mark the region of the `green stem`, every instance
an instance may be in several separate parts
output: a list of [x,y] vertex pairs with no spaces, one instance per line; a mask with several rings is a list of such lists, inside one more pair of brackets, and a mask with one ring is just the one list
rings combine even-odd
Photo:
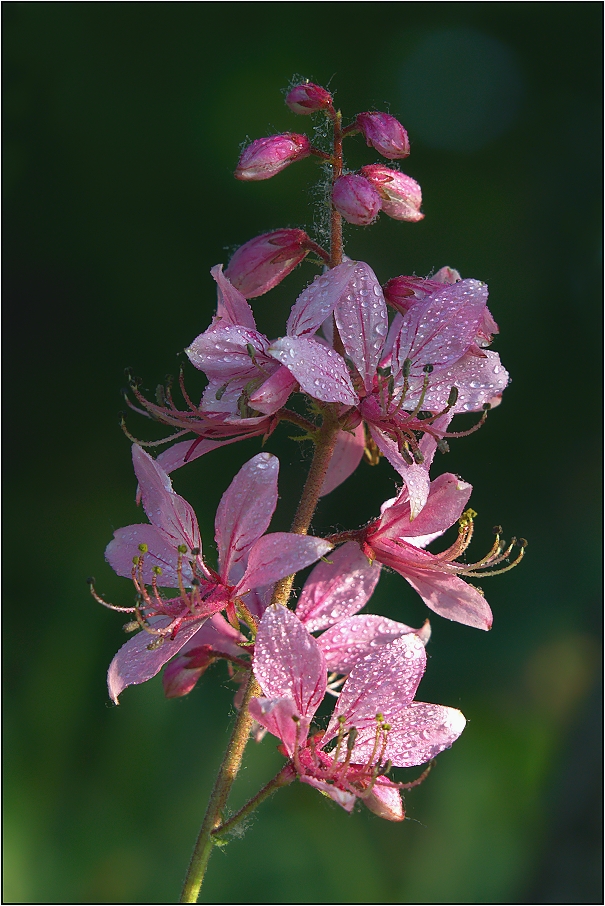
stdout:
[[259,805],[274,792],[281,787],[290,784],[295,778],[296,774],[292,769],[289,763],[251,799],[235,814],[221,825],[212,831],[213,837],[218,837],[231,832],[237,825],[241,821],[250,814]]

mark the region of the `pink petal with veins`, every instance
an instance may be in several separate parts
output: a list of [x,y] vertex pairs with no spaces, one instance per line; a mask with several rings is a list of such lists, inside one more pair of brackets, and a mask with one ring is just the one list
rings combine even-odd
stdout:
[[[133,558],[141,555],[139,544],[147,545],[149,551],[144,555],[143,580],[146,584],[151,585],[153,575],[152,567],[159,566],[162,571],[161,575],[156,577],[160,587],[178,588],[177,562],[178,554],[174,542],[168,539],[165,533],[148,524],[137,524],[118,529],[114,533],[114,538],[106,548],[105,557],[116,573],[121,576],[131,578],[133,567]],[[182,576],[186,585],[190,584],[193,575],[188,559],[184,559],[182,565]]]
[[394,569],[400,572],[423,599],[429,608],[445,618],[476,628],[490,630],[494,619],[491,610],[484,597],[477,589],[458,577],[429,570],[421,571],[412,567],[405,567],[405,572],[391,563]]
[[316,641],[309,633],[295,614],[282,605],[272,605],[267,608],[260,623],[255,643],[253,672],[265,696],[270,699],[291,698],[295,704],[299,715],[311,720],[326,692],[326,667],[324,657]]
[[[392,719],[385,752],[385,759],[389,759],[395,767],[410,767],[420,765],[430,761],[443,750],[450,747],[462,732],[467,721],[459,710],[439,705],[413,702],[398,715]],[[362,760],[372,754],[375,736],[367,730],[360,732],[356,740],[355,757]]]
[[233,581],[230,577],[234,566],[246,558],[252,546],[264,533],[268,527],[277,504],[277,485],[279,469],[279,459],[268,453],[259,453],[246,463],[235,476],[221,500],[216,514],[215,527],[215,538],[218,550],[220,574],[226,582]]
[[298,719],[298,743],[304,743],[308,734],[310,719],[300,714],[299,710],[291,697],[287,696],[275,699],[261,697],[251,700],[249,706],[249,712],[254,720],[283,742],[289,754],[293,754],[296,746],[297,738],[297,724],[294,719]]
[[291,575],[311,564],[331,550],[332,545],[322,539],[282,532],[266,534],[251,547],[245,575],[238,584],[234,595],[242,595],[251,589],[271,584],[287,575]]
[[353,793],[348,792],[340,789],[334,785],[311,776],[303,775],[299,777],[301,782],[306,783],[325,794],[349,813],[353,810],[357,796]]
[[352,433],[343,431],[339,433],[335,449],[322,486],[320,496],[325,496],[345,481],[355,471],[363,456],[365,445],[365,433],[363,424],[359,424]]
[[427,467],[424,463],[408,465],[403,459],[394,440],[379,429],[370,424],[370,433],[380,451],[387,460],[404,480],[409,496],[411,510],[410,518],[415,519],[425,505],[428,498],[430,487],[430,480]]
[[[150,650],[146,647],[158,637],[143,630],[127,641],[119,650],[111,662],[108,673],[108,688],[111,699],[118,705],[118,697],[127,686],[145,682],[157,674],[167,661],[180,651],[183,647],[200,629],[203,621],[198,621],[182,627],[173,641],[166,639],[160,647]],[[170,624],[170,618],[163,617],[153,622],[154,628],[161,628]]]
[[334,314],[340,336],[347,354],[357,368],[367,392],[372,389],[373,382],[388,332],[388,317],[382,289],[372,269],[363,262],[356,262],[345,291],[335,307]]
[[201,549],[201,539],[195,514],[191,506],[181,497],[174,492],[168,475],[157,462],[139,446],[133,445],[132,452],[134,467],[139,484],[143,506],[150,521],[173,541],[176,546],[184,544],[190,549],[196,547]]
[[374,541],[378,538],[403,539],[416,546],[422,547],[441,535],[459,519],[470,497],[472,486],[450,473],[445,473],[437,478],[431,483],[430,492],[425,506],[412,523],[410,513],[410,502],[406,491],[402,492],[390,506],[384,509],[375,533],[371,533]]
[[331,315],[336,304],[346,291],[355,267],[355,262],[346,261],[324,274],[316,276],[313,282],[300,294],[291,311],[287,324],[287,336],[301,336],[305,334],[314,334],[325,320]]
[[272,415],[282,408],[291,394],[297,386],[297,382],[286,367],[280,365],[275,372],[249,397],[250,406],[266,415]]
[[256,360],[261,364],[267,364],[269,360],[266,354],[269,343],[266,337],[257,331],[234,325],[222,326],[218,323],[199,335],[185,351],[193,365],[198,369],[204,371],[211,381],[225,382],[249,375],[251,379],[262,374],[254,364],[249,353],[249,346],[254,350]]
[[298,382],[303,392],[323,402],[335,402],[350,406],[357,405],[358,398],[353,388],[347,367],[341,356],[332,349],[312,338],[302,337],[285,337],[274,341],[269,350],[269,354],[281,364],[285,365]]
[[[382,714],[384,721],[388,722],[413,700],[426,666],[426,653],[422,641],[413,633],[399,638],[356,663],[344,685],[322,743],[337,735],[340,726],[339,717],[343,716],[347,727],[355,727],[358,731],[366,727],[376,728],[376,714]],[[355,763],[362,763],[355,753],[356,745],[351,759]]]
[[303,588],[296,607],[296,614],[310,633],[324,629],[336,622],[356,613],[366,604],[374,590],[380,576],[380,567],[376,564],[370,565],[366,556],[362,553],[358,544],[354,542],[347,542],[330,555],[330,562],[321,562],[312,571]]
[[256,325],[252,310],[243,294],[235,288],[223,273],[223,264],[218,264],[212,268],[210,272],[217,284],[217,318],[220,318],[223,325],[239,325],[256,331]]
[[401,331],[394,344],[393,357],[401,372],[405,358],[412,361],[411,375],[420,374],[425,364],[431,364],[435,370],[443,370],[452,365],[465,354],[473,342],[486,307],[488,292],[487,285],[475,280],[464,280],[451,285],[446,285],[410,309],[403,318]]
[[328,670],[341,674],[349,674],[358,660],[375,652],[377,648],[389,644],[401,636],[417,632],[413,628],[401,623],[379,616],[369,614],[353,616],[340,621],[320,635],[317,641],[325,656]]

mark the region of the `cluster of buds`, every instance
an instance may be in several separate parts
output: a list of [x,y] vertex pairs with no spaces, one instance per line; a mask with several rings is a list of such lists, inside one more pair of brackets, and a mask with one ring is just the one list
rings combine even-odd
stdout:
[[[299,778],[350,811],[358,799],[383,818],[396,821],[405,817],[399,790],[410,787],[389,777],[392,768],[427,764],[462,733],[466,720],[456,709],[413,701],[426,665],[425,647],[432,633],[428,621],[419,629],[375,614],[359,614],[370,600],[384,566],[400,574],[434,614],[476,628],[490,630],[493,618],[483,592],[467,580],[506,572],[523,559],[525,540],[505,542],[499,526],[489,553],[469,564],[465,559],[477,514],[467,506],[472,487],[453,473],[430,476],[436,451],[447,452],[449,441],[477,430],[501,399],[509,377],[497,353],[488,348],[499,329],[487,306],[488,287],[445,266],[428,278],[402,274],[381,283],[368,263],[347,259],[342,248],[342,218],[359,226],[373,222],[380,211],[397,220],[422,220],[420,186],[400,171],[377,163],[363,166],[358,174],[344,172],[343,139],[358,134],[387,161],[404,159],[411,152],[407,132],[393,115],[363,111],[346,127],[329,91],[306,81],[291,88],[285,102],[294,114],[326,116],[333,126],[333,150],[315,147],[307,136],[289,132],[252,142],[242,153],[234,176],[247,182],[268,179],[299,159],[314,156],[330,169],[331,243],[326,249],[302,229],[286,228],[259,235],[239,247],[227,265],[211,268],[218,295],[215,318],[185,349],[190,363],[208,379],[200,401],[192,399],[180,374],[181,408],[176,404],[170,382],[150,399],[143,394],[139,380],[129,377],[128,406],[174,429],[165,451],[153,459],[131,435],[138,494],[150,522],[118,529],[105,554],[112,568],[135,584],[135,604],[129,608],[109,604],[91,587],[97,601],[132,617],[124,629],[134,634],[116,655],[109,669],[109,691],[114,702],[126,687],[146,681],[163,669],[167,697],[187,695],[212,663],[223,660],[240,688],[235,700],[255,721],[257,739],[271,732],[287,760],[279,784]],[[299,439],[315,444],[314,477],[305,488],[290,532],[267,533],[277,502],[278,459],[261,451],[242,467],[223,496],[216,515],[217,570],[205,562],[196,516],[189,504],[173,490],[169,474],[220,447],[250,437],[269,438],[283,420],[302,430]],[[364,461],[374,466],[383,458],[393,467],[402,485],[368,525],[319,538],[308,534],[316,502],[350,477]],[[322,269],[293,302],[281,336],[271,339],[259,331],[249,301],[272,290],[305,259]],[[325,733],[312,731],[313,716],[326,696],[338,699]],[[318,560],[292,609],[288,609],[293,574]],[[440,553],[426,549],[456,523],[457,539]],[[452,420],[462,413],[477,413],[473,425],[452,430]],[[307,402],[307,412],[287,404],[297,394]]]

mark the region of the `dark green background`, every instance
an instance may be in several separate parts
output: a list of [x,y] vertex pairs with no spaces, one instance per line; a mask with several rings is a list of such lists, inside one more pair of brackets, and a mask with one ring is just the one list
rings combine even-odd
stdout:
[[[125,692],[120,708],[108,706],[104,671],[123,638],[120,618],[93,604],[84,580],[92,572],[106,597],[128,605],[132,588],[105,565],[102,553],[115,528],[138,520],[128,445],[117,424],[124,366],[133,366],[149,389],[178,367],[178,353],[208,325],[216,299],[208,269],[249,237],[273,228],[311,224],[318,210],[311,187],[318,165],[306,160],[266,183],[242,185],[231,178],[240,144],[275,131],[304,130],[311,122],[288,112],[281,93],[295,73],[332,87],[345,114],[389,108],[409,129],[413,152],[402,168],[423,185],[425,221],[401,225],[385,217],[368,230],[348,230],[348,254],[368,260],[382,281],[400,273],[426,274],[446,263],[490,284],[490,307],[502,330],[496,345],[514,380],[483,430],[457,443],[436,467],[458,472],[476,487],[471,503],[479,513],[475,554],[485,553],[495,523],[530,540],[526,562],[509,575],[483,583],[496,618],[489,635],[436,618],[420,698],[462,708],[470,722],[425,784],[407,795],[408,822],[392,826],[362,809],[351,817],[298,783],[265,804],[244,836],[211,858],[204,902],[599,903],[600,392],[601,3],[32,3],[4,2],[5,474],[5,899],[10,902],[174,902],[233,716],[224,666],[214,668],[187,699],[166,702],[158,679]],[[234,471],[260,448],[256,439],[207,456],[175,475],[175,486],[196,508],[208,550],[215,508]],[[365,466],[321,504],[314,530],[360,525],[393,492],[394,474],[384,462],[375,470]],[[254,305],[260,329],[278,335],[291,304],[314,270],[307,264]],[[427,611],[400,576],[383,576],[372,604],[377,611],[419,626]],[[281,500],[274,527],[287,527],[304,471],[284,428],[267,444],[282,460]],[[242,803],[282,762],[270,737],[251,748],[233,800]],[[351,140],[351,167],[377,159],[359,138]],[[141,436],[158,436],[153,426],[132,415],[128,425]],[[188,370],[190,387],[202,388],[200,375]]]

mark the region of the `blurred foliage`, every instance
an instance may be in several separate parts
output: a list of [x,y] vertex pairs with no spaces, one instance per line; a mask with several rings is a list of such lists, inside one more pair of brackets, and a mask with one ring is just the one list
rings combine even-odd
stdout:
[[[398,115],[411,133],[412,153],[403,168],[423,185],[425,220],[413,226],[382,219],[368,230],[348,230],[348,254],[368,260],[382,280],[401,273],[427,274],[447,263],[490,284],[490,307],[502,329],[496,345],[514,381],[483,430],[455,444],[438,469],[459,472],[476,487],[471,503],[479,513],[476,550],[488,549],[493,523],[531,540],[524,565],[486,587],[496,625],[487,635],[435,618],[421,698],[462,708],[470,721],[459,743],[441,756],[427,783],[407,794],[408,821],[393,827],[363,809],[351,817],[298,783],[263,805],[244,836],[212,856],[203,902],[596,903],[600,896],[599,828],[600,436],[595,416],[600,400],[601,4],[589,3],[221,4],[220,3],[4,3],[5,381],[5,780],[5,902],[174,902],[232,720],[232,695],[223,665],[212,669],[188,699],[166,702],[158,679],[125,693],[120,708],[108,707],[104,673],[123,637],[120,620],[91,602],[84,580],[91,571],[108,599],[127,604],[132,591],[102,560],[113,529],[137,520],[129,447],[116,422],[125,365],[142,375],[149,389],[178,367],[180,351],[208,324],[216,297],[208,269],[249,237],[273,228],[321,223],[321,205],[310,190],[317,164],[306,160],[264,184],[236,184],[231,175],[241,143],[268,133],[311,126],[285,109],[281,92],[296,73],[332,87],[346,116],[373,107]],[[209,548],[216,504],[235,470],[259,448],[255,440],[211,454],[175,476],[176,489],[195,504]],[[384,462],[374,471],[365,466],[320,505],[314,530],[359,525],[393,492],[394,475]],[[282,427],[267,445],[283,461],[276,529],[287,527],[305,469]],[[307,264],[254,306],[260,329],[276,336],[296,294],[313,273]],[[384,575],[372,604],[378,612],[419,625],[426,613],[422,604],[398,576]],[[268,738],[250,749],[232,803],[237,807],[272,775],[282,760]],[[351,140],[351,167],[374,159],[360,138]],[[151,438],[154,428],[131,416],[130,429]]]

